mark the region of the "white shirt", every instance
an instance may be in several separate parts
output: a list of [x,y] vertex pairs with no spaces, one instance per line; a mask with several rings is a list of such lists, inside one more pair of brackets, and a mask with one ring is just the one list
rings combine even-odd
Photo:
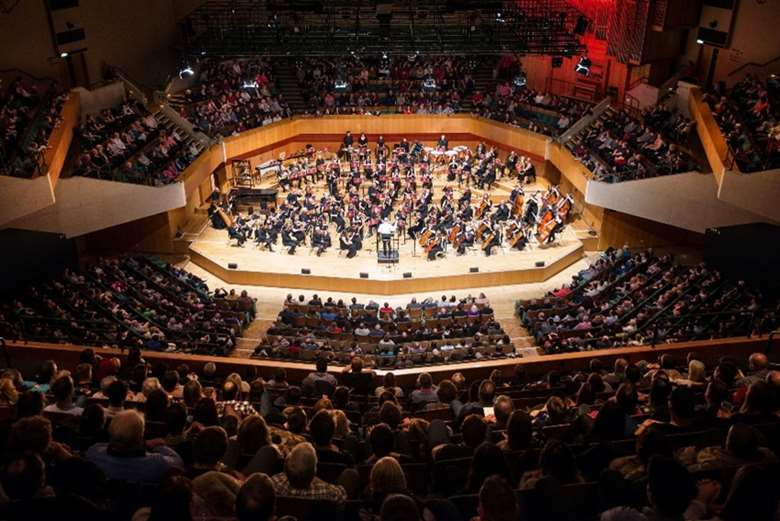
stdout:
[[393,224],[387,221],[385,221],[380,224],[378,228],[378,232],[383,235],[393,235],[396,231],[396,225]]

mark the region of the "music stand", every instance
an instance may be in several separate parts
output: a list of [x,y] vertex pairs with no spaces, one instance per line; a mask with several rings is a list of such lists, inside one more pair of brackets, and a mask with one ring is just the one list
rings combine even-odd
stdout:
[[399,264],[399,239],[397,234],[384,234],[376,233],[376,246],[377,259],[379,264]]

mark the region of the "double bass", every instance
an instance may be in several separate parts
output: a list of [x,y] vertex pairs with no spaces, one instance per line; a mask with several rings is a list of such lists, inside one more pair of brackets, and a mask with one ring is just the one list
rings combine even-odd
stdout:
[[511,213],[512,217],[518,217],[522,216],[524,203],[524,198],[522,194],[519,194],[515,197]]
[[489,206],[488,201],[483,199],[482,203],[480,205],[475,213],[475,217],[480,220]]

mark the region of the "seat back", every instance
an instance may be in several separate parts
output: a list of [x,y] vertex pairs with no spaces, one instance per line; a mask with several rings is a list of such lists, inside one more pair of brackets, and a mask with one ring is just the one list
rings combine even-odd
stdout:
[[344,517],[344,510],[342,506],[333,501],[295,497],[281,496],[277,496],[276,501],[277,501],[276,514],[278,518],[287,515],[292,516],[298,521],[343,521]]
[[317,465],[317,476],[321,479],[329,483],[335,484],[342,473],[348,467],[345,465],[340,463],[318,462]]

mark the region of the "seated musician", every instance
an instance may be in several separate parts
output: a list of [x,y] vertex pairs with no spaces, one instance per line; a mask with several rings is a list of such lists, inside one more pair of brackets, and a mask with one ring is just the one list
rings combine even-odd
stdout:
[[483,242],[482,249],[486,252],[486,256],[490,256],[494,247],[501,245],[501,237],[500,232],[497,227],[495,228],[488,227],[488,228],[483,234]]
[[216,204],[212,201],[208,209],[208,214],[213,228],[219,230],[226,229],[227,225],[222,217],[219,212]]
[[355,257],[361,245],[361,241],[358,233],[352,228],[345,228],[343,232],[340,234],[339,241],[339,249],[347,252],[347,258],[351,258]]
[[444,252],[443,247],[443,242],[441,238],[438,234],[435,234],[430,238],[425,247],[427,251],[427,258],[430,262],[435,259],[439,256],[443,256]]
[[312,246],[317,248],[316,253],[317,256],[320,256],[325,250],[331,246],[331,239],[327,229],[324,225],[319,225],[314,231],[312,239]]
[[498,223],[507,220],[510,216],[510,210],[509,206],[507,202],[501,202],[498,206],[494,212],[491,216],[491,222],[494,226]]
[[228,234],[230,239],[235,239],[239,246],[244,247],[243,246],[246,241],[246,236],[243,232],[241,228],[235,225],[228,228]]
[[287,223],[282,230],[282,245],[288,248],[288,254],[293,255],[299,243],[298,239],[296,237],[293,232],[293,227],[291,223]]
[[442,134],[438,141],[437,145],[437,149],[445,151],[448,150],[448,140],[444,134]]
[[556,215],[555,218],[555,224],[547,239],[546,243],[549,244],[554,243],[558,235],[562,232],[565,225],[563,220],[560,216]]
[[264,225],[258,224],[255,230],[255,242],[259,245],[265,245],[269,252],[273,252],[273,244],[272,235],[275,240],[275,234],[274,236],[268,228]]
[[368,145],[368,140],[365,134],[366,133],[361,133],[358,143],[358,146],[362,148],[366,148]]
[[509,231],[507,233],[507,239],[511,248],[519,250],[523,250],[529,241],[526,233],[520,220],[514,220],[510,225]]
[[461,227],[455,242],[457,245],[457,254],[461,255],[465,254],[467,248],[473,246],[475,241],[475,236],[474,231],[471,226],[467,224]]

